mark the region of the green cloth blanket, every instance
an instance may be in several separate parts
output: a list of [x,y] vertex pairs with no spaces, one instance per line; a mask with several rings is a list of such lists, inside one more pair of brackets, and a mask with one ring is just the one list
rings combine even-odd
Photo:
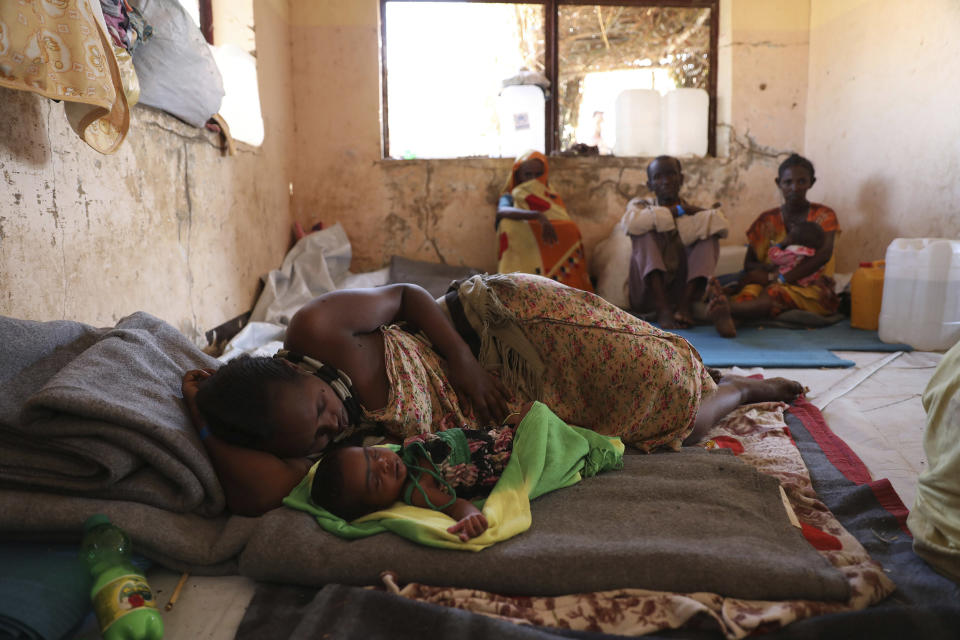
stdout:
[[479,536],[464,542],[446,530],[455,521],[442,512],[408,505],[398,502],[391,507],[348,522],[311,503],[310,492],[314,468],[284,500],[284,505],[313,514],[324,529],[340,537],[353,539],[390,531],[423,545],[444,548],[478,551],[527,530],[531,525],[530,501],[549,492],[569,486],[602,471],[622,468],[624,447],[619,438],[603,436],[587,429],[566,424],[544,404],[536,402],[518,426],[511,457],[500,479],[486,499],[474,501],[488,521],[488,529]]

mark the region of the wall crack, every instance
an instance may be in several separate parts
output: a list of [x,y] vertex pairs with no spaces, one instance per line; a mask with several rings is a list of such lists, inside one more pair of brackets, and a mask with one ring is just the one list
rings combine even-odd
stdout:
[[[192,212],[191,177],[189,159],[188,138],[184,137],[183,154],[183,177],[186,208],[186,214],[181,216],[178,212],[178,240],[185,249],[185,256],[187,272],[187,284],[190,313],[193,325],[194,338],[196,342],[200,333],[196,310],[194,291],[194,279],[192,269],[191,236],[192,228]],[[184,224],[186,228],[184,237],[183,228]]]
[[424,234],[426,241],[433,249],[441,264],[448,264],[433,233],[439,219],[434,206],[431,202],[431,191],[433,174],[434,170],[432,164],[427,164],[425,175],[424,195],[422,199],[420,198],[416,199],[417,209],[420,214],[420,220],[418,226]]

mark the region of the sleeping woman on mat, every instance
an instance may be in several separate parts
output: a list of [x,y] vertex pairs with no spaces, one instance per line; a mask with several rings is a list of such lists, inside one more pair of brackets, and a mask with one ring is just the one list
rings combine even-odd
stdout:
[[223,486],[229,508],[236,513],[256,515],[276,507],[303,478],[313,462],[309,457],[365,428],[399,440],[455,426],[474,427],[496,423],[531,400],[543,401],[564,423],[580,425],[603,435],[618,436],[628,445],[647,452],[697,442],[708,429],[740,404],[772,400],[791,401],[803,391],[799,383],[785,379],[755,380],[730,376],[715,384],[694,349],[681,337],[658,329],[594,295],[541,277],[521,274],[470,277],[437,301],[418,285],[398,284],[372,289],[332,291],[307,304],[291,318],[284,349],[274,358],[237,358],[216,371],[188,370],[183,379],[184,397]]

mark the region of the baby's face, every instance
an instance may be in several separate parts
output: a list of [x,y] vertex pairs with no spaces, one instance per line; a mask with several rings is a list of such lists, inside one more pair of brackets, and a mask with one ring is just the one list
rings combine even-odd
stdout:
[[342,453],[343,492],[349,503],[362,505],[372,511],[388,507],[395,502],[401,499],[402,490],[407,476],[407,469],[398,455],[390,449],[383,447],[350,447]]

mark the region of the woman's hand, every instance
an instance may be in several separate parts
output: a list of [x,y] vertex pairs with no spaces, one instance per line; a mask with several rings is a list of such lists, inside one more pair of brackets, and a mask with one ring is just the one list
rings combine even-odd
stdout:
[[504,423],[510,425],[515,426],[519,424],[530,410],[535,402],[531,401],[524,405],[516,412],[511,413],[507,418]]
[[541,213],[539,220],[541,226],[542,238],[548,245],[552,245],[558,243],[558,236],[554,227],[546,216]]
[[461,401],[468,400],[481,424],[499,424],[509,412],[510,393],[498,378],[484,369],[468,350],[467,354],[459,358],[449,360],[449,379]]
[[182,381],[181,389],[184,400],[191,407],[195,407],[195,398],[202,381],[210,377],[215,371],[214,369],[207,368],[187,371],[184,375]]
[[214,369],[206,368],[187,371],[183,377],[181,387],[182,394],[190,416],[191,421],[195,429],[199,432],[205,426],[203,418],[196,403],[196,396],[203,381],[215,373]]

